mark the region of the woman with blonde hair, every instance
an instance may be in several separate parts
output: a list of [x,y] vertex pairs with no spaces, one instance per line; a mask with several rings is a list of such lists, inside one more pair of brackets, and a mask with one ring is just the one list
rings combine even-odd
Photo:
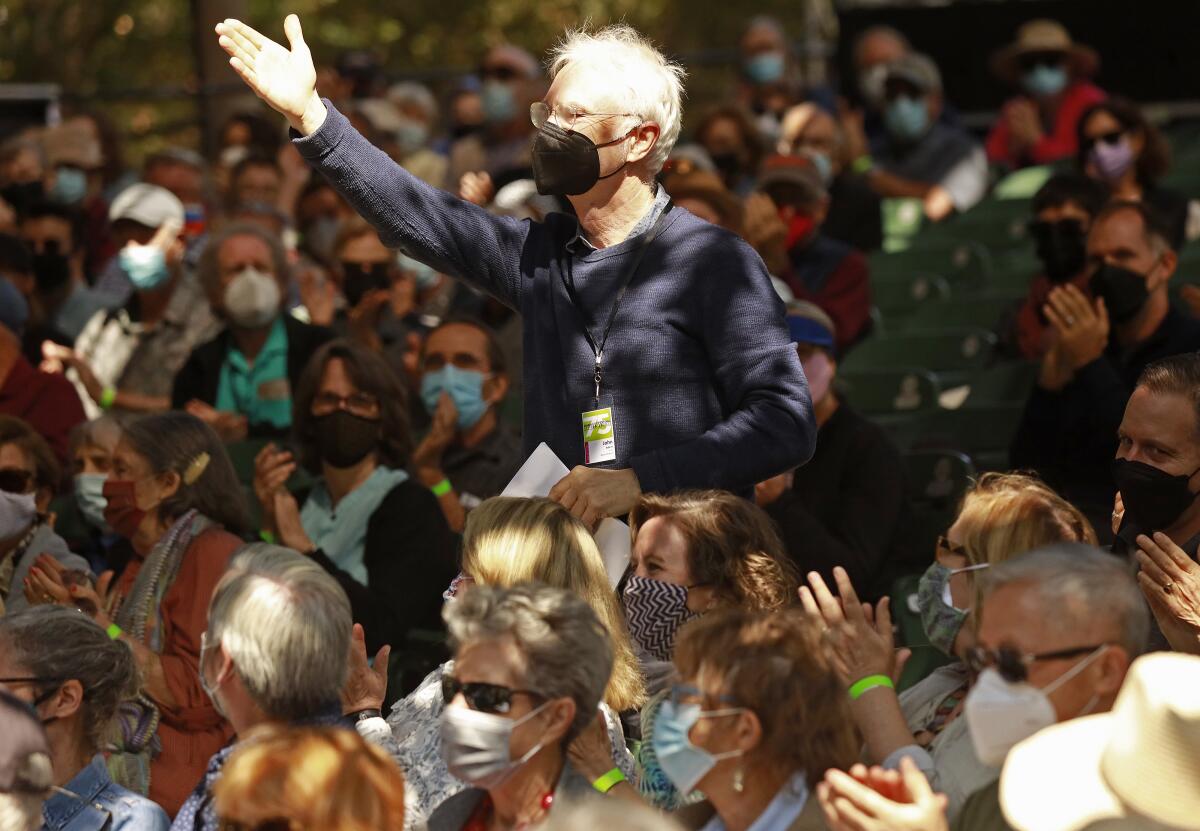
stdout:
[[404,781],[400,771],[387,755],[352,732],[340,728],[320,727],[298,728],[271,725],[249,734],[230,756],[213,788],[215,807],[223,829],[239,830],[288,828],[294,831],[380,831],[402,827],[404,815]]
[[[505,588],[531,581],[570,591],[589,605],[610,635],[614,654],[613,668],[596,723],[579,738],[592,748],[605,747],[602,774],[618,770],[630,781],[636,781],[634,761],[627,749],[618,713],[638,708],[646,696],[636,657],[594,539],[584,524],[561,506],[546,499],[496,497],[479,504],[468,516],[462,542],[462,572],[446,593],[447,603],[476,584]],[[360,722],[360,732],[387,748],[403,769],[410,795],[405,828],[419,827],[436,807],[468,786],[451,775],[441,755],[440,720],[444,705],[441,680],[453,667],[449,661],[431,672],[413,692],[395,704],[387,720],[387,727],[374,719]],[[382,680],[387,666],[380,670],[377,660],[375,688],[369,697],[357,696],[347,708],[359,712],[380,708],[383,698]],[[362,652],[359,672],[352,672],[352,677],[371,678]]]
[[899,676],[893,644],[888,599],[881,600],[871,615],[866,615],[844,569],[834,572],[840,598],[834,597],[818,574],[808,574],[809,585],[800,589],[802,602],[811,615],[824,620],[841,653],[856,658],[843,680],[849,689],[874,692],[857,702],[853,711],[871,763],[895,768],[900,757],[918,747],[931,755],[936,774],[934,788],[948,795],[952,815],[968,795],[993,781],[997,772],[978,760],[961,713],[972,679],[960,657],[973,641],[972,628],[965,625],[980,597],[976,576],[998,564],[1045,545],[1064,542],[1096,543],[1095,532],[1082,513],[1034,476],[1018,473],[985,473],[964,497],[956,520],[938,540],[934,561],[921,580],[917,600],[930,644],[956,659],[898,695],[893,689],[875,690],[878,678]]

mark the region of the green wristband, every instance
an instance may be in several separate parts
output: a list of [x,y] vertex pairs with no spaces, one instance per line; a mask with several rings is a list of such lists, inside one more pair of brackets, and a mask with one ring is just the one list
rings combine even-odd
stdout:
[[607,794],[614,787],[621,782],[627,781],[625,774],[618,768],[614,768],[598,778],[592,783],[595,790],[603,794]]
[[876,688],[883,687],[894,689],[894,684],[891,678],[885,675],[872,675],[863,678],[851,685],[849,689],[849,695],[852,700],[856,700],[869,691]]
[[109,386],[104,388],[102,392],[98,403],[102,410],[107,410],[111,409],[115,402],[117,391],[114,387]]
[[874,165],[872,157],[868,155],[863,155],[852,162],[851,167],[852,171],[858,174],[864,174],[873,169]]
[[123,630],[116,623],[112,623],[107,627],[106,632],[111,640],[117,640],[123,634]]
[[437,497],[440,498],[451,492],[453,488],[451,483],[446,477],[439,482],[433,485],[430,489],[433,494]]
[[264,529],[259,531],[259,536],[262,541],[273,545],[276,541],[275,535],[270,531]]

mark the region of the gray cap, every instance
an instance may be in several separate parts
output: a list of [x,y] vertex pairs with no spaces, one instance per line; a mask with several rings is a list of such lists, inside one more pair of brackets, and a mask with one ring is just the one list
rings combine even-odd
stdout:
[[885,79],[894,78],[904,80],[911,83],[923,92],[940,92],[942,88],[942,81],[940,72],[931,58],[923,54],[914,52],[903,56],[887,65]]
[[145,183],[135,183],[124,190],[114,199],[109,211],[109,221],[130,220],[151,228],[158,228],[166,222],[173,220],[182,228],[185,221],[185,212],[183,204],[174,194],[162,187]]
[[53,785],[53,772],[48,741],[43,728],[36,715],[29,705],[6,692],[0,692],[0,733],[6,738],[0,744],[0,793],[45,793]]

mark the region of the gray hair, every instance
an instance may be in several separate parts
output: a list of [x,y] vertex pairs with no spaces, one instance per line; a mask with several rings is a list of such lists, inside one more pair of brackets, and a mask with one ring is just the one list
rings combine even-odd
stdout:
[[76,609],[51,605],[32,607],[0,618],[0,643],[13,662],[27,670],[31,676],[49,680],[45,687],[75,679],[83,689],[82,722],[85,737],[93,750],[99,749],[105,733],[123,701],[136,695],[140,683],[138,670],[130,647],[121,640],[113,640],[88,617]]
[[106,448],[111,450],[119,440],[121,435],[121,427],[117,417],[111,413],[106,413],[93,420],[78,423],[69,433],[68,458],[73,458],[79,448],[92,446]]
[[431,125],[437,122],[438,110],[436,101],[431,91],[423,84],[412,81],[403,81],[392,85],[388,90],[386,96],[388,101],[400,108],[412,106],[420,110]]
[[1001,588],[1018,584],[1027,585],[1036,594],[1038,605],[1058,628],[1084,629],[1100,621],[1110,624],[1117,631],[1117,641],[1133,659],[1147,648],[1150,629],[1150,614],[1137,583],[1123,560],[1093,546],[1082,543],[1059,543],[1035,549],[987,569],[980,584],[986,613],[986,598]]
[[220,289],[219,253],[222,246],[231,238],[241,236],[252,236],[264,242],[270,250],[274,271],[274,276],[282,283],[287,280],[290,272],[286,251],[280,239],[261,225],[249,222],[235,222],[225,227],[206,242],[197,265],[197,277],[201,286],[210,299],[216,296]]
[[291,549],[263,543],[248,544],[235,556],[215,590],[208,611],[208,642],[221,644],[254,702],[271,718],[290,720],[310,715],[337,699],[345,679],[352,624],[350,603],[340,585],[322,567]]
[[443,613],[450,633],[451,645],[455,650],[470,642],[511,638],[526,661],[524,685],[547,698],[571,698],[576,705],[575,719],[563,740],[565,745],[593,721],[610,676],[614,660],[611,639],[589,605],[571,592],[537,583],[527,583],[508,588],[476,586],[445,606]]
[[683,83],[686,73],[682,66],[668,59],[634,28],[625,24],[615,24],[591,33],[582,29],[569,31],[551,53],[550,75],[552,79],[569,64],[580,64],[608,79],[612,88],[612,100],[623,104],[627,111],[646,122],[653,122],[661,128],[658,140],[646,161],[651,175],[656,175],[666,161],[681,132]]

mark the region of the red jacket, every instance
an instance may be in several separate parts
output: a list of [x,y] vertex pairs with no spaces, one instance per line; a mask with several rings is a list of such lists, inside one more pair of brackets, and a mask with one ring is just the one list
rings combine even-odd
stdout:
[[1042,139],[1026,151],[1023,157],[1015,157],[1009,148],[1010,133],[1005,113],[1012,104],[1019,101],[1031,101],[1030,97],[1022,95],[1009,100],[1004,106],[987,139],[986,148],[989,161],[996,163],[1004,163],[1014,167],[1048,164],[1075,155],[1078,149],[1077,140],[1077,122],[1084,111],[1094,104],[1104,100],[1106,95],[1101,89],[1085,81],[1076,81],[1065,90],[1063,100],[1057,112],[1052,130],[1044,134]]

